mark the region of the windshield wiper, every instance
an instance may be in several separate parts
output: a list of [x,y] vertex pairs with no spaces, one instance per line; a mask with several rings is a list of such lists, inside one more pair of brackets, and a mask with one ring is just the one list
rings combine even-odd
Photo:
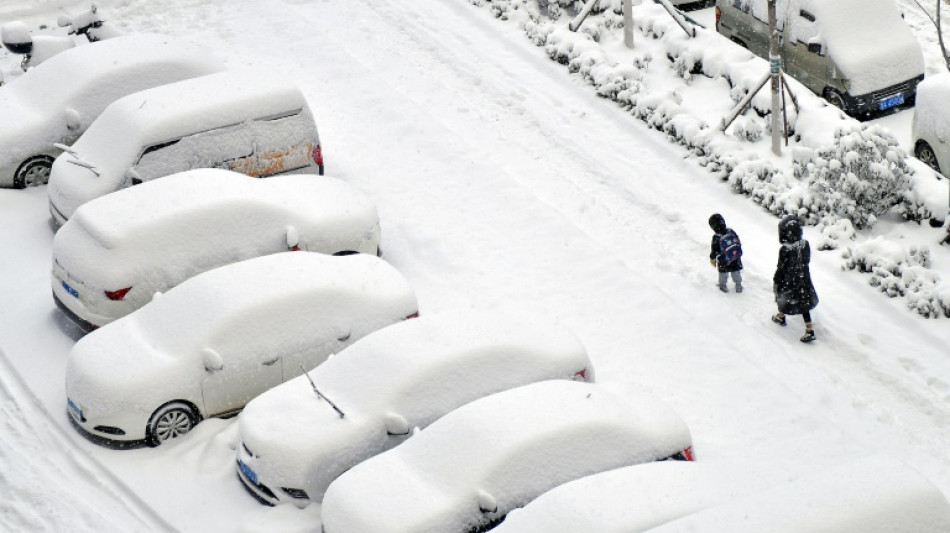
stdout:
[[100,176],[100,172],[95,166],[90,163],[80,159],[76,158],[77,159],[72,159],[68,160],[68,162],[87,169],[94,173],[98,177]]
[[317,388],[314,382],[305,369],[302,364],[299,366],[309,381],[313,390],[319,398],[325,400],[337,413],[341,419],[345,417],[344,413],[328,398],[321,393]]

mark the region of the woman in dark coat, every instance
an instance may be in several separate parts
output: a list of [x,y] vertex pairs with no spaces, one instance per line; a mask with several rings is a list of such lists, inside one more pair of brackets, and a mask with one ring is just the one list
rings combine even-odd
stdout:
[[809,267],[810,257],[810,247],[807,240],[802,239],[802,228],[797,218],[790,214],[781,220],[778,227],[780,248],[777,268],[773,278],[773,290],[778,308],[778,313],[772,317],[773,322],[786,326],[786,315],[803,315],[806,331],[800,340],[805,343],[815,339],[810,311],[818,305],[818,297],[811,280]]

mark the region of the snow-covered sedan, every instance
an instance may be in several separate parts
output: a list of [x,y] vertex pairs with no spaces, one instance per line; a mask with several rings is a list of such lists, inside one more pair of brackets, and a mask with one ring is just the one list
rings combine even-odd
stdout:
[[645,394],[619,394],[602,385],[554,379],[509,390],[471,402],[441,418],[399,446],[363,462],[341,475],[327,488],[322,507],[324,533],[412,532],[460,532],[486,529],[504,519],[506,514],[554,487],[575,479],[616,468],[671,458],[691,459],[691,437],[683,420],[660,400]]
[[285,252],[238,262],[197,275],[164,294],[158,294],[148,305],[82,338],[70,352],[66,370],[67,409],[74,422],[88,435],[118,441],[142,441],[157,445],[188,432],[200,419],[234,414],[255,396],[322,363],[326,358],[373,331],[417,315],[417,299],[404,277],[385,261],[368,254],[341,256]]
[[648,533],[688,533],[714,531],[734,533],[819,533],[945,533],[950,532],[950,504],[942,491],[921,474],[893,458],[875,455],[752,493],[744,497],[706,508],[648,530]]
[[65,50],[25,73],[14,81],[0,87],[0,180],[0,186],[17,188],[46,183],[54,158],[62,151],[53,144],[68,145],[77,139],[110,103],[119,98],[148,88],[201,76],[221,70],[220,64],[205,50],[177,39],[157,35],[131,34]]
[[313,175],[285,175],[261,180],[223,169],[195,169],[115,192],[82,205],[77,212],[56,234],[53,241],[52,292],[56,304],[75,322],[87,330],[104,325],[146,304],[155,292],[163,292],[197,274],[220,265],[292,249],[330,254],[379,253],[380,230],[377,210],[368,198],[341,180]]
[[[423,428],[453,409],[485,395],[543,380],[562,379],[593,381],[593,368],[582,343],[566,329],[523,319],[467,313],[446,313],[397,324],[372,333],[318,367],[308,377],[301,376],[271,390],[250,402],[239,419],[242,445],[238,447],[238,475],[250,491],[266,504],[289,502],[302,506],[321,500],[328,484],[349,468],[408,439],[411,428]],[[314,386],[341,411],[337,411],[313,391]]]

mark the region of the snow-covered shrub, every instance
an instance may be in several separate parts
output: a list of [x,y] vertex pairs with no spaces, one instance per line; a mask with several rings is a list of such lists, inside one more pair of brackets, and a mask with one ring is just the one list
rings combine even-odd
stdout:
[[734,121],[732,127],[732,134],[737,138],[749,142],[757,142],[763,138],[766,128],[763,120],[759,117],[745,116],[739,116]]
[[850,220],[845,218],[838,219],[832,216],[829,216],[822,220],[818,226],[821,233],[821,237],[816,243],[818,250],[831,250],[839,248],[841,241],[853,241],[856,237],[856,232]]
[[821,215],[830,214],[850,219],[857,229],[872,227],[877,218],[902,201],[910,186],[909,174],[912,172],[905,162],[906,153],[899,147],[898,142],[890,132],[880,126],[854,125],[837,130],[833,147],[817,151],[814,158],[807,166],[808,187],[818,200],[813,207]]
[[897,244],[878,237],[856,246],[845,249],[842,255],[844,261],[841,268],[870,274],[869,284],[891,297],[906,296],[908,307],[926,317],[950,316],[950,287],[942,287],[940,275],[930,269],[931,257],[929,247],[912,247],[907,250]]

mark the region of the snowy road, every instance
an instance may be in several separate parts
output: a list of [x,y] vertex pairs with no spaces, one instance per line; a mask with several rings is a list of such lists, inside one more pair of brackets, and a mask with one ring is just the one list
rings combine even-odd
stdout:
[[[516,31],[464,0],[420,0],[392,3],[365,0],[280,2],[175,0],[114,6],[115,17],[130,31],[159,31],[207,41],[232,67],[277,71],[301,84],[319,123],[329,175],[343,178],[369,193],[380,206],[385,257],[406,275],[418,292],[422,313],[460,308],[495,309],[546,315],[574,330],[589,348],[600,381],[650,390],[677,408],[691,427],[699,460],[733,462],[739,475],[770,475],[777,479],[815,471],[870,453],[888,453],[906,461],[950,495],[950,363],[945,356],[950,334],[946,320],[927,321],[868,288],[864,277],[841,272],[837,253],[815,253],[812,272],[823,301],[815,314],[819,342],[807,346],[798,343],[800,320],[783,329],[771,324],[771,277],[778,248],[773,217],[708,174],[658,133],[595,94]],[[49,296],[49,230],[44,188],[0,192],[0,245],[5,250],[0,269],[0,346],[56,426],[46,439],[41,421],[31,431],[57,455],[71,455],[70,445],[90,455],[133,492],[119,502],[142,500],[175,528],[184,531],[319,531],[319,509],[262,508],[244,493],[234,474],[235,420],[204,421],[186,440],[159,449],[109,450],[80,439],[64,417],[63,369],[76,333],[59,315]],[[717,210],[740,232],[746,251],[746,293],[723,295],[716,290],[707,258],[710,233],[705,220]],[[65,506],[63,524],[87,500],[97,506],[100,475],[72,471],[62,491],[76,496],[75,507]],[[2,422],[46,419],[25,409],[31,396],[0,370],[6,408]],[[79,530],[158,528],[133,504],[120,504],[110,522]],[[5,433],[0,463],[13,464],[34,457],[34,436]],[[42,499],[25,486],[0,480],[0,487],[13,486],[16,509]],[[876,231],[893,235],[920,230],[886,219]],[[31,515],[10,521],[0,512],[0,529],[29,529]],[[935,253],[936,270],[950,274],[950,257]]]

